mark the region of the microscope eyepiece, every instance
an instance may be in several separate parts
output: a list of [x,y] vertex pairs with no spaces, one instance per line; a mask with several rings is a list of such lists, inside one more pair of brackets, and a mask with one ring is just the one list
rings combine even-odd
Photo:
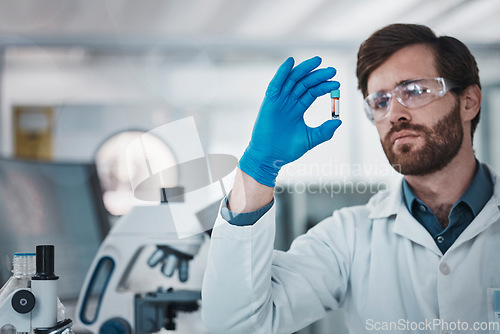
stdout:
[[59,277],[54,274],[55,261],[54,258],[54,245],[37,245],[36,248],[36,272],[35,276],[33,276],[32,280],[57,280]]

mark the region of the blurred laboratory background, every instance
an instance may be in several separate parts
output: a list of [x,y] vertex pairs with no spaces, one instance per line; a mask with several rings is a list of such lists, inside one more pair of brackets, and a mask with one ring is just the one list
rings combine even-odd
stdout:
[[[341,82],[341,117],[343,124],[332,140],[321,145],[284,169],[278,179],[276,249],[287,249],[293,239],[340,207],[364,203],[376,192],[389,186],[397,176],[388,165],[375,128],[365,117],[355,74],[356,55],[359,44],[377,29],[392,23],[417,23],[429,25],[438,35],[450,35],[465,42],[476,57],[480,71],[483,95],[481,119],[474,140],[476,156],[500,173],[500,132],[494,129],[500,122],[500,0],[349,0],[140,0],[84,0],[0,1],[0,286],[11,276],[10,265],[13,252],[32,252],[38,243],[56,244],[56,273],[60,276],[59,293],[70,318],[78,318],[76,303],[100,245],[115,222],[136,206],[160,204],[134,196],[134,178],[140,177],[144,157],[128,150],[136,139],[147,136],[153,155],[164,160],[160,165],[171,166],[211,155],[240,157],[249,141],[253,125],[268,83],[281,63],[291,55],[298,62],[317,55],[323,58],[323,66],[334,66],[338,72],[335,79]],[[328,317],[298,332],[302,334],[346,333],[341,311],[335,311]],[[330,118],[330,97],[319,97],[304,116],[308,125],[316,126]],[[208,237],[193,260],[189,289],[200,289]],[[222,189],[213,199],[219,199],[230,189],[234,170],[213,181]],[[171,173],[172,185],[184,186],[191,177],[181,171]],[[202,329],[182,329],[183,318],[179,316],[177,329],[164,332],[203,333]],[[176,278],[160,277],[161,284],[168,289]],[[156,130],[172,124],[185,124],[190,131],[175,125],[166,132]],[[98,317],[96,313],[84,322],[93,323]],[[152,275],[150,267],[142,275]]]

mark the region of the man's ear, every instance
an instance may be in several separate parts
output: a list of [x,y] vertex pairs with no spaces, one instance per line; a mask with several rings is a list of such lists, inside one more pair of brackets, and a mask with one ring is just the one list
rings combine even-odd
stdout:
[[482,94],[480,88],[475,84],[466,88],[461,94],[462,108],[461,107],[462,120],[466,121],[470,121],[475,118],[479,111],[481,106]]

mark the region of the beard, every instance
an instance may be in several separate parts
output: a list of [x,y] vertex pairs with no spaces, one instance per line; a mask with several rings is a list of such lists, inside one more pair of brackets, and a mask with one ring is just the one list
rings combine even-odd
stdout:
[[[436,125],[431,128],[420,125],[403,122],[394,126],[381,141],[384,151],[392,167],[398,172],[404,175],[426,175],[440,170],[447,166],[453,158],[457,155],[462,144],[464,134],[460,114],[460,107],[457,100],[451,112],[440,120]],[[420,134],[425,140],[424,146],[419,149],[413,148],[412,143],[403,144],[395,151],[390,139],[393,134],[402,130],[412,130]]]

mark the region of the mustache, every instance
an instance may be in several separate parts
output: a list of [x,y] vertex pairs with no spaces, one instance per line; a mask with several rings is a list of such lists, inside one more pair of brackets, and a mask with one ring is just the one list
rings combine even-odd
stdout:
[[412,130],[416,132],[422,132],[426,134],[430,133],[429,129],[422,125],[408,123],[406,122],[402,122],[393,126],[390,130],[386,135],[384,139],[386,142],[390,142],[390,139],[393,134],[402,130]]

